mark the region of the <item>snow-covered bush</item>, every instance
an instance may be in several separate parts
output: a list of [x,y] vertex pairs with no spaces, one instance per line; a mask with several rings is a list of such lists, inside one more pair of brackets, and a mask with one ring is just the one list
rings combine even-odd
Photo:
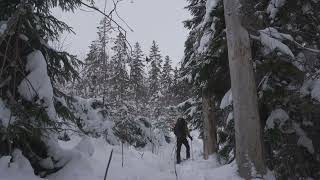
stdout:
[[[57,51],[48,45],[48,41],[53,41],[58,39],[59,35],[65,31],[71,31],[71,28],[51,15],[51,8],[60,8],[66,11],[73,10],[81,5],[81,0],[62,0],[58,3],[54,0],[43,1],[39,0],[26,1],[3,1],[0,5],[0,20],[1,24],[0,37],[0,60],[1,64],[0,77],[0,143],[0,157],[7,157],[12,156],[15,162],[15,156],[19,155],[19,160],[27,158],[31,164],[26,163],[22,166],[32,166],[37,174],[41,172],[50,172],[58,170],[44,165],[46,159],[48,163],[52,157],[48,153],[48,144],[42,138],[51,136],[56,137],[55,134],[64,130],[69,121],[63,121],[63,117],[72,116],[72,114],[65,113],[58,108],[57,99],[66,95],[61,92],[57,84],[62,85],[73,78],[77,78],[77,73],[75,69],[79,62],[76,57],[62,51]],[[33,171],[31,167],[28,167],[28,171]],[[19,154],[16,149],[20,149]]]

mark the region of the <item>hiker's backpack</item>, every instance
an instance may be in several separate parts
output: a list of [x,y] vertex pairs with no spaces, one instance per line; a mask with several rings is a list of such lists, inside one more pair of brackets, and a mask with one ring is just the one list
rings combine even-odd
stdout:
[[187,136],[186,127],[186,121],[184,119],[180,118],[179,118],[176,123],[174,129],[174,134],[175,134],[177,138],[182,138]]

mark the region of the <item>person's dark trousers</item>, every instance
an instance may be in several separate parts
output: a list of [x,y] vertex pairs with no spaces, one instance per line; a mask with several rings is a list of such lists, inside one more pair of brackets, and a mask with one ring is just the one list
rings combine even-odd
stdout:
[[180,157],[181,147],[183,143],[186,148],[186,155],[188,160],[190,157],[190,147],[188,143],[188,140],[185,138],[178,138],[177,141],[177,153],[176,151],[177,157],[177,163],[179,164],[181,161],[181,155]]

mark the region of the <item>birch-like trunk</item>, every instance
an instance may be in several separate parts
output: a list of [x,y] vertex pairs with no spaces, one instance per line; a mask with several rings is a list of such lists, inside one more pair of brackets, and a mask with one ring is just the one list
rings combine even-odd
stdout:
[[[227,33],[228,54],[233,98],[233,102],[235,122],[236,157],[236,161],[239,169],[240,176],[246,179],[250,179],[254,176],[256,176],[255,172],[260,175],[264,175],[266,172],[266,168],[263,153],[263,145],[259,115],[258,111],[257,94],[252,63],[252,58],[249,35],[247,30],[242,25],[248,16],[244,13],[240,12],[240,4],[239,0],[224,0],[225,18]],[[242,4],[242,9],[247,4]]]
[[203,93],[202,98],[202,103],[203,115],[204,125],[203,123],[204,129],[203,147],[204,151],[204,159],[208,160],[209,155],[213,154],[213,153],[217,152],[217,143],[216,124],[216,119],[214,113],[214,104],[213,97],[206,93]]

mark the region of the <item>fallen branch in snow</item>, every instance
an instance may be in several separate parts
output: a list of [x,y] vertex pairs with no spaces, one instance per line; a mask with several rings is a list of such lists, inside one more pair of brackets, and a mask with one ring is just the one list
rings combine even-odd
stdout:
[[105,174],[104,179],[105,180],[106,180],[106,179],[108,172],[111,161],[113,153],[113,149],[112,149],[110,154],[108,163]]

